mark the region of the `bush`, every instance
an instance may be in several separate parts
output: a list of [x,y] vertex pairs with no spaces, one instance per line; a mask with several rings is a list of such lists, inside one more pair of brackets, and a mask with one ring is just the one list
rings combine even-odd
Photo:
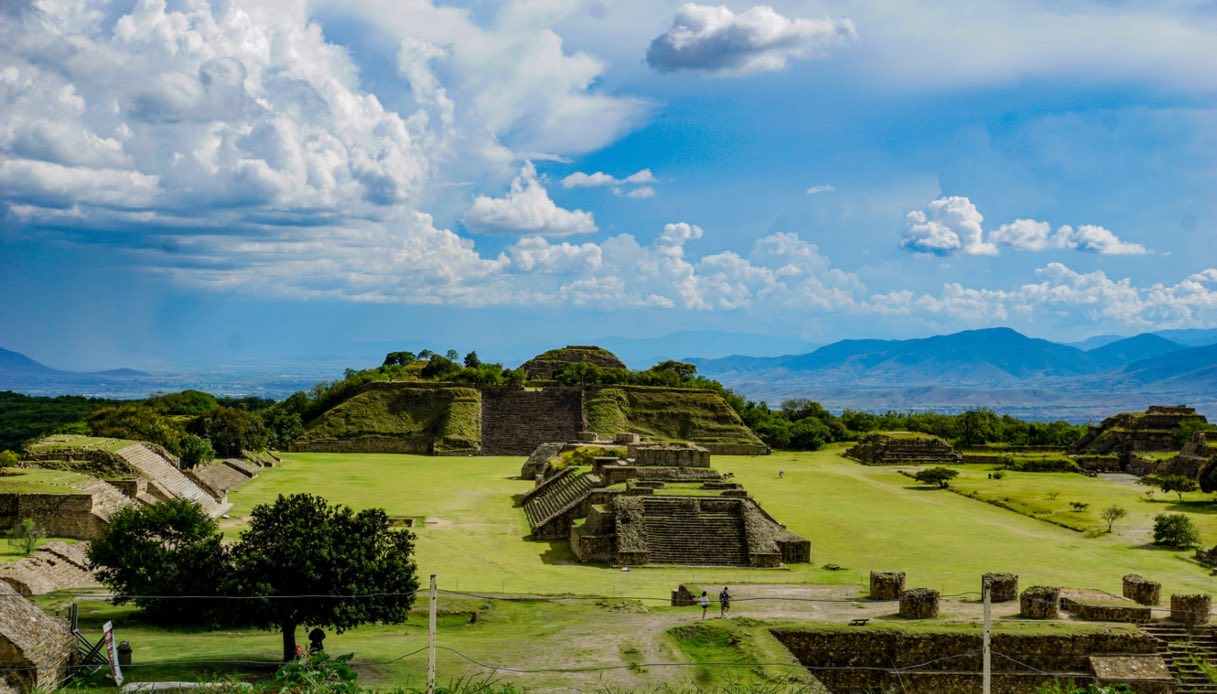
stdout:
[[90,432],[94,436],[136,440],[158,444],[175,454],[180,454],[180,438],[184,432],[171,420],[151,408],[135,404],[125,404],[118,406],[99,409],[89,416],[87,420]]
[[31,554],[46,534],[36,523],[32,518],[24,518],[6,533],[10,543],[21,551],[25,555]]
[[943,467],[935,467],[918,471],[913,476],[915,480],[928,484],[935,484],[940,488],[947,488],[951,479],[955,478],[959,474],[957,470]]
[[1198,530],[1192,520],[1187,515],[1176,513],[1155,515],[1154,521],[1153,540],[1155,544],[1173,548],[1182,549],[1194,547],[1200,545],[1200,538]]
[[220,407],[191,421],[187,428],[188,432],[207,438],[217,454],[227,457],[240,457],[245,450],[255,451],[266,448],[268,436],[260,418],[251,413],[233,408]]
[[0,451],[0,468],[8,467],[16,465],[20,459],[16,453],[10,450]]

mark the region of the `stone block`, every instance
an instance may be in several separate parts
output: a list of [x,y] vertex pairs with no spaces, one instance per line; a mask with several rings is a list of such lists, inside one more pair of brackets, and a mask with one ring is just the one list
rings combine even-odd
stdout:
[[1039,586],[1032,586],[1022,592],[1020,599],[1020,613],[1024,618],[1035,619],[1055,619],[1060,617],[1060,600],[1061,592],[1059,587]]
[[579,431],[576,436],[578,442],[599,442],[599,436],[596,432],[590,431]]
[[1207,594],[1187,594],[1185,595],[1171,595],[1170,604],[1170,620],[1188,626],[1196,626],[1209,624],[1212,598]]
[[904,590],[905,572],[884,572],[870,571],[870,598],[876,600],[892,600],[899,599]]
[[688,606],[692,606],[696,604],[696,598],[690,590],[685,585],[681,584],[677,589],[671,591],[671,606],[677,607]]
[[939,609],[939,592],[934,590],[925,588],[916,588],[905,591],[900,597],[899,608],[899,615],[904,618],[923,619],[937,617]]
[[1161,596],[1161,584],[1136,574],[1128,574],[1123,577],[1123,596],[1142,605],[1152,606],[1159,604]]
[[614,440],[615,443],[624,445],[637,444],[641,442],[641,437],[639,434],[631,432],[620,432],[615,435]]
[[990,594],[990,601],[994,603],[1011,601],[1018,598],[1018,575],[1010,573],[985,573],[982,577],[982,590],[987,587]]

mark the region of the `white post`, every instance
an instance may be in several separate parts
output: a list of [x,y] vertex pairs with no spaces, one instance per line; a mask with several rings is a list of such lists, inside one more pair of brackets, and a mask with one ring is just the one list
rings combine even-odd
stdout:
[[436,643],[437,621],[437,583],[435,574],[430,574],[429,631],[428,654],[428,675],[427,694],[435,694],[436,684]]
[[983,601],[984,605],[983,618],[983,694],[991,694],[991,611],[990,588],[987,584],[983,586]]

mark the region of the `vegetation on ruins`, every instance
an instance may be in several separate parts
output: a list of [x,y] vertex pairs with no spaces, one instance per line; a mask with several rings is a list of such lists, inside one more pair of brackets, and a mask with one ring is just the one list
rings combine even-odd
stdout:
[[86,418],[90,434],[97,437],[138,440],[158,444],[176,455],[181,453],[180,440],[184,432],[180,423],[171,419],[152,408],[136,403],[129,403],[97,410]]
[[15,465],[19,462],[20,459],[17,453],[11,450],[2,450],[0,453],[0,468],[3,468]]
[[1113,504],[1104,508],[1099,514],[1101,519],[1107,523],[1107,532],[1111,533],[1115,523],[1127,517],[1128,513],[1127,509],[1121,506]]
[[1185,419],[1178,424],[1173,433],[1173,439],[1176,447],[1180,447],[1192,440],[1195,433],[1205,431],[1217,431],[1217,425],[1211,424],[1204,419],[1199,417]]
[[185,434],[180,441],[181,449],[180,462],[182,469],[191,469],[200,464],[209,461],[215,457],[215,452],[209,440],[193,434]]
[[6,536],[11,544],[15,547],[24,555],[29,555],[36,549],[39,543],[46,535],[45,531],[31,518],[24,518],[6,532]]
[[217,407],[191,420],[186,427],[187,431],[208,439],[218,455],[226,457],[240,457],[244,451],[256,451],[265,448],[268,438],[265,427],[260,417],[247,411],[230,407]]
[[913,478],[925,484],[937,485],[940,488],[944,489],[949,487],[950,481],[959,475],[958,471],[950,468],[942,467],[934,467],[920,470],[913,474]]
[[1191,548],[1200,545],[1200,537],[1198,529],[1190,517],[1180,513],[1167,513],[1154,516],[1153,537],[1154,544],[1181,549]]
[[1176,493],[1181,502],[1184,493],[1196,491],[1201,488],[1197,480],[1187,476],[1186,475],[1162,475],[1161,476],[1149,475],[1141,478],[1142,483],[1154,486],[1168,493]]

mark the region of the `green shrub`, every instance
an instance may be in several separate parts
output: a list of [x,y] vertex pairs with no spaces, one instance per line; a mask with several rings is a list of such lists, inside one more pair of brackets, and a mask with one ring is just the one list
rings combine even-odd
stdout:
[[1199,532],[1191,518],[1183,514],[1177,513],[1168,513],[1155,516],[1154,521],[1153,540],[1155,544],[1173,548],[1183,549],[1198,546],[1200,542]]

